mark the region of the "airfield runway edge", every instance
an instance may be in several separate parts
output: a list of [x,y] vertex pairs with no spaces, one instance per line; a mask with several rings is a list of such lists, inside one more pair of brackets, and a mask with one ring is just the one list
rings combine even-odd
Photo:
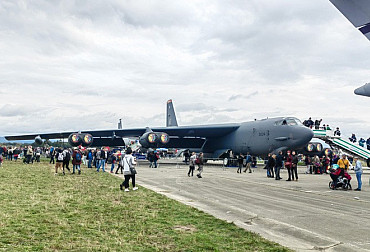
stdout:
[[[352,212],[361,213],[355,216],[370,216],[370,194],[366,193],[366,197],[355,199],[345,191],[332,193],[327,187],[329,176],[299,174],[301,178],[299,182],[276,181],[265,177],[265,170],[258,168],[251,174],[237,174],[234,168],[224,170],[220,167],[205,167],[204,178],[186,177],[187,167],[168,164],[163,164],[157,169],[148,168],[144,162],[138,168],[137,183],[144,187],[210,214],[220,219],[235,223],[239,227],[259,234],[265,238],[297,251],[370,251],[370,242],[367,236],[367,226],[355,229],[355,225],[360,225],[365,220],[358,220],[349,226],[337,222],[338,218],[346,218],[345,213],[351,214]],[[366,240],[357,239],[350,239],[350,234],[362,237]],[[334,211],[337,206],[341,211]],[[354,229],[352,233],[347,227]],[[337,237],[336,233],[344,233]],[[319,182],[320,188],[315,188]],[[348,230],[342,232],[340,228]]]

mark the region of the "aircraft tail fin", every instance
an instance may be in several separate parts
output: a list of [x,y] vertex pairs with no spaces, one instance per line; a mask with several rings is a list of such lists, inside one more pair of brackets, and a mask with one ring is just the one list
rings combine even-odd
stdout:
[[333,5],[365,36],[370,40],[370,1],[366,0],[329,0]]
[[167,105],[166,122],[166,127],[177,126],[179,126],[178,125],[177,121],[176,116],[173,105],[172,101],[171,99],[167,101]]

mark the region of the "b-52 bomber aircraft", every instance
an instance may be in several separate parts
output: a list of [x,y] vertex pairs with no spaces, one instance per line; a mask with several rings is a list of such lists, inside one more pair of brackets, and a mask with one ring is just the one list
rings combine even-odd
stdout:
[[314,135],[312,130],[304,126],[297,118],[291,117],[284,117],[272,118],[240,123],[188,126],[178,126],[172,100],[167,101],[166,127],[141,128],[129,129],[105,130],[37,134],[10,136],[4,137],[8,140],[30,140],[35,139],[35,142],[41,144],[43,139],[57,139],[68,138],[68,142],[73,146],[122,146],[127,145],[124,139],[133,138],[139,139],[139,142],[143,148],[154,148],[163,147],[167,148],[188,149],[191,151],[203,152],[205,158],[218,158],[223,157],[231,151],[237,154],[241,153],[245,154],[249,152],[251,155],[262,156],[266,155],[271,152],[275,153],[279,151],[298,149],[308,144]]

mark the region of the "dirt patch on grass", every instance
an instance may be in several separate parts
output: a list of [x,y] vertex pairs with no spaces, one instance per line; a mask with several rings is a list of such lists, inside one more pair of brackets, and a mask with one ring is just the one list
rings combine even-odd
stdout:
[[198,230],[194,227],[189,225],[190,226],[174,226],[173,229],[177,231],[184,232],[188,232],[192,233]]

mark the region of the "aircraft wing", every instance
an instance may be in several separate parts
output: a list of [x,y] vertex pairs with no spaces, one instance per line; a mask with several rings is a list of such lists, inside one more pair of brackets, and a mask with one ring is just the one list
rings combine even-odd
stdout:
[[[221,137],[239,128],[240,124],[225,124],[221,125],[206,125],[192,126],[170,127],[154,127],[150,129],[154,132],[162,132],[167,133],[170,137],[174,137],[201,138],[210,138]],[[94,142],[96,138],[110,138],[123,137],[121,138],[139,137],[143,135],[147,130],[149,128],[139,128],[135,129],[127,129],[105,130],[82,131],[79,133],[90,133],[94,138]],[[30,134],[26,135],[6,136],[5,137],[8,141],[17,140],[32,140],[39,136],[43,139],[57,139],[68,138],[69,135],[76,132],[61,132],[59,133],[52,133]]]
[[361,32],[370,40],[370,0],[329,0],[348,20]]

